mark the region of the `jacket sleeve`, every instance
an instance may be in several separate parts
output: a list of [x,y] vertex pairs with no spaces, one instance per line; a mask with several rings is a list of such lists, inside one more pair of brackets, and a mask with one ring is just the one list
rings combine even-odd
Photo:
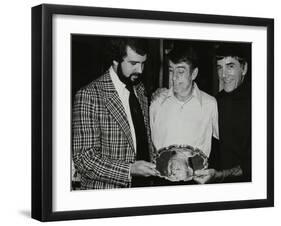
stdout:
[[72,132],[73,140],[73,160],[76,168],[81,175],[90,179],[118,185],[124,187],[128,186],[129,182],[129,172],[130,164],[120,160],[110,159],[110,157],[103,157],[101,153],[101,145],[100,138],[101,134],[100,127],[100,122],[97,120],[95,104],[99,104],[90,93],[85,90],[80,90],[76,95],[74,100],[72,124],[73,128]]

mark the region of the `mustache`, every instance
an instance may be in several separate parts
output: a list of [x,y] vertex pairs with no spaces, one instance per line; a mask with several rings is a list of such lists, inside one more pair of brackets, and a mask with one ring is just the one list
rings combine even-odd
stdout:
[[137,76],[139,77],[143,74],[139,73],[133,73],[129,76]]

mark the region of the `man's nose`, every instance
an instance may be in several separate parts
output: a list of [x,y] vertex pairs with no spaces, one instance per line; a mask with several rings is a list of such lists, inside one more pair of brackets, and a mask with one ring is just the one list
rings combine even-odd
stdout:
[[171,73],[170,75],[173,81],[177,80],[176,79],[176,77],[174,73]]
[[227,74],[225,69],[223,69],[222,72],[221,77],[223,78],[227,77]]
[[172,79],[175,81],[179,79],[179,74],[175,72],[172,74]]
[[136,72],[141,74],[143,70],[143,68],[141,64],[137,64],[136,67]]

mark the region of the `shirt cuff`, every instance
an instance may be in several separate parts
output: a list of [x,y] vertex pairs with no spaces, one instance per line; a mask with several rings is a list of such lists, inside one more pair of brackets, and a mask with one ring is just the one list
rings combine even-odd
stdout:
[[132,180],[131,171],[131,167],[132,163],[130,163],[129,166],[129,170],[128,179],[130,183]]

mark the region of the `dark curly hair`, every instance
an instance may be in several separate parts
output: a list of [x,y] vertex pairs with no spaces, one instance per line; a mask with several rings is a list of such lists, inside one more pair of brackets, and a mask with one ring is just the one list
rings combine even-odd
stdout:
[[180,45],[182,46],[176,46],[169,52],[167,56],[169,60],[176,64],[184,62],[190,65],[191,70],[196,69],[194,68],[198,67],[198,58],[197,54],[195,50],[192,46],[186,46]]
[[127,53],[127,46],[128,46],[140,55],[144,55],[147,54],[148,50],[148,42],[146,39],[136,38],[132,38],[128,37],[128,38],[115,37],[110,39],[108,45],[109,43],[109,47],[107,49],[107,56],[108,60],[112,63],[114,60],[118,62],[122,62]]
[[216,59],[219,60],[225,57],[233,57],[237,59],[241,64],[244,64],[249,61],[251,47],[249,43],[221,43],[216,46]]

